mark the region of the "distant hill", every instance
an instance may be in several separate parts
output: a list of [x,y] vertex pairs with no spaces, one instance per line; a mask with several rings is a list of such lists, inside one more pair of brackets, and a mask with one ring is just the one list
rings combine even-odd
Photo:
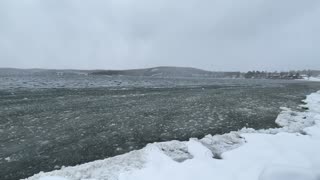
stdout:
[[160,67],[149,68],[141,69],[121,70],[101,70],[90,73],[92,75],[107,75],[112,76],[116,75],[133,76],[138,76],[159,77],[223,77],[227,74],[224,72],[215,72],[203,70],[195,68],[185,67],[176,67],[162,66]]
[[64,69],[60,70],[56,69],[39,69],[41,68],[27,69],[9,68],[0,68],[0,76],[5,75],[17,75],[32,76],[36,75],[43,76],[60,75],[58,74],[69,75],[79,75],[88,74],[94,71],[86,70],[80,70]]
[[23,75],[49,76],[56,75],[60,76],[69,75],[98,75],[119,76],[133,76],[156,77],[196,77],[200,77],[223,78],[235,78],[240,77],[241,73],[239,72],[216,72],[208,71],[200,69],[188,67],[179,67],[163,66],[158,67],[140,69],[118,70],[86,70],[64,69],[27,69],[5,68],[0,68],[0,76],[7,75]]

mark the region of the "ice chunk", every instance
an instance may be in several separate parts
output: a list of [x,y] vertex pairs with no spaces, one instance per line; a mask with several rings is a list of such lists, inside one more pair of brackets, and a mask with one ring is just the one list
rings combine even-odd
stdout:
[[174,161],[181,162],[185,161],[185,160],[193,158],[193,157],[188,151],[188,147],[184,142],[174,141],[169,141],[171,142],[156,143],[155,145],[165,154],[174,160]]
[[231,133],[220,135],[214,135],[216,136],[208,135],[204,137],[204,138],[200,140],[201,143],[210,150],[214,156],[214,158],[221,159],[221,155],[222,153],[236,148],[242,145],[245,141],[240,135],[239,133],[235,132],[231,132]]

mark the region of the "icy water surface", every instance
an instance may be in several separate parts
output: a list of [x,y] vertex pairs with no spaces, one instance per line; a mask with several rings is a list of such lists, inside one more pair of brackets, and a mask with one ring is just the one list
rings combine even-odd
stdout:
[[211,79],[187,78],[171,79],[132,77],[82,76],[30,75],[9,75],[0,76],[0,180],[7,180],[25,178],[41,171],[49,171],[59,167],[79,164],[120,154],[143,147],[148,143],[157,141],[178,140],[186,140],[191,137],[202,137],[207,134],[225,133],[234,130],[238,130],[245,126],[257,129],[275,127],[274,121],[282,106],[295,108],[305,96],[320,89],[320,83],[296,81]]

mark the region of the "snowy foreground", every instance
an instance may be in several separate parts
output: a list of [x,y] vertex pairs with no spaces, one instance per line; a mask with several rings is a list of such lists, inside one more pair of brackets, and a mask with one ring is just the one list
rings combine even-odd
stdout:
[[245,128],[237,132],[232,132],[228,134],[211,136],[210,134],[202,139],[191,139],[187,142],[172,141],[168,142],[148,144],[145,148],[122,155],[73,167],[63,167],[62,169],[46,173],[40,173],[26,180],[152,180],[221,180],[320,180],[320,91],[308,96],[301,107],[301,109],[308,109],[302,112],[295,112],[283,107],[283,111],[277,118],[276,123],[283,127],[275,129],[257,130]]

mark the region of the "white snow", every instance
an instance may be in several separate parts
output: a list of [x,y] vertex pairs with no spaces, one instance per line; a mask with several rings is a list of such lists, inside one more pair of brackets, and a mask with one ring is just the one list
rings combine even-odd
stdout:
[[8,162],[11,162],[11,158],[9,157],[5,157],[7,158],[3,158]]
[[302,81],[303,80],[312,81],[320,81],[320,76],[315,77],[311,76],[313,77],[303,77]]
[[276,165],[272,165],[274,166],[269,166],[264,169],[260,177],[259,176],[260,180],[305,180],[318,180],[318,178],[315,174],[311,169],[306,169],[299,167],[292,167]]
[[312,81],[320,81],[320,77],[311,77],[307,80]]
[[197,179],[202,180],[301,180],[320,180],[320,157],[318,153],[320,152],[320,91],[308,96],[304,102],[303,108],[308,108],[306,111],[296,112],[289,109],[283,108],[283,112],[279,115],[276,121],[282,127],[275,129],[256,130],[245,128],[238,132],[232,132],[228,134],[211,136],[209,135],[202,139],[191,139],[186,142],[173,141],[161,143],[148,144],[145,148],[122,155],[73,167],[68,167],[58,170],[46,173],[40,173],[26,180],[142,180],[193,180]]
[[42,177],[38,180],[68,180],[64,178],[63,177],[53,176],[52,176],[48,176],[46,177]]

